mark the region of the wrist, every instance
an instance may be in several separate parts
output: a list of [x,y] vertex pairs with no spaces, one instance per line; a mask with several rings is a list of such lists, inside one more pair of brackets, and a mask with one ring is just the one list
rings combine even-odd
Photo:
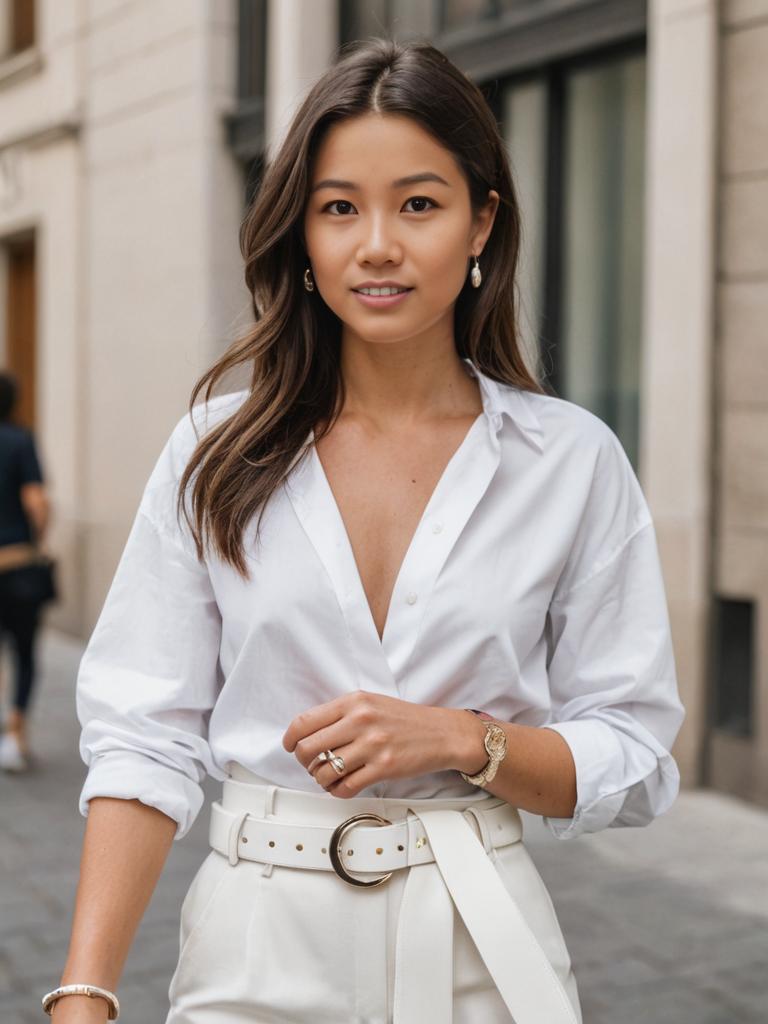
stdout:
[[107,1024],[109,1017],[109,1010],[106,1002],[81,995],[70,995],[57,1001],[50,1019],[52,1024],[66,1024],[70,1021],[77,1024]]
[[483,720],[490,720],[490,716],[486,715],[482,718],[468,709],[454,709],[456,722],[455,731],[455,740],[453,762],[451,766],[454,770],[470,775],[474,775],[482,771],[488,763],[489,757],[485,747],[486,727]]

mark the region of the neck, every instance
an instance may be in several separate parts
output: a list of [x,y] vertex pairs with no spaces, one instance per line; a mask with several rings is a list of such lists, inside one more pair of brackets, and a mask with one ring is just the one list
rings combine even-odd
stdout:
[[355,339],[342,339],[341,368],[345,386],[345,402],[341,415],[365,419],[379,429],[401,428],[435,420],[477,415],[483,410],[478,384],[470,377],[465,365],[457,354],[452,337],[442,345],[368,343]]

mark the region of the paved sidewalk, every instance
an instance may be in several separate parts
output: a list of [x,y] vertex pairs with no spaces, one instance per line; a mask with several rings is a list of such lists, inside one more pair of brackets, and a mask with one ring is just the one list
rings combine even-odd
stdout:
[[[567,842],[554,840],[535,816],[525,814],[525,840],[551,892],[573,958],[587,1024],[764,1024],[768,1016],[768,813],[715,792],[697,791],[682,794],[672,810],[645,829],[615,829]],[[77,752],[79,729],[74,710],[74,681],[81,647],[49,631],[41,644],[41,678],[30,733],[40,763],[35,771],[20,777],[0,776],[0,1018],[3,1024],[31,1024],[45,1020],[39,997],[57,984],[66,953],[85,820],[77,813],[77,798],[86,772]],[[119,990],[124,1024],[164,1024],[168,988],[177,955],[179,909],[187,887],[207,851],[207,812],[204,808],[186,839],[174,845],[157,889],[137,935]],[[207,800],[218,796],[218,783],[206,785]]]

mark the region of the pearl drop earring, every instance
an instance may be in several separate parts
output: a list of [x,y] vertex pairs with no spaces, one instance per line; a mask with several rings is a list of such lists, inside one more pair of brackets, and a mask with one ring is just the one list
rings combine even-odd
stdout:
[[473,255],[474,263],[470,275],[471,283],[474,288],[479,288],[482,282],[482,274],[479,266],[478,257]]
[[315,288],[315,284],[313,278],[311,268],[308,266],[305,270],[303,280],[305,289],[309,292],[313,292]]

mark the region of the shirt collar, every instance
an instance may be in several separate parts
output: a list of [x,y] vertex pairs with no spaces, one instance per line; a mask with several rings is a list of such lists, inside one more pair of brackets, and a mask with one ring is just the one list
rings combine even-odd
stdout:
[[527,392],[521,388],[500,383],[481,372],[470,359],[464,358],[463,362],[467,365],[469,372],[478,380],[484,412],[492,429],[497,435],[502,426],[504,414],[514,422],[539,452],[543,452],[543,429]]

